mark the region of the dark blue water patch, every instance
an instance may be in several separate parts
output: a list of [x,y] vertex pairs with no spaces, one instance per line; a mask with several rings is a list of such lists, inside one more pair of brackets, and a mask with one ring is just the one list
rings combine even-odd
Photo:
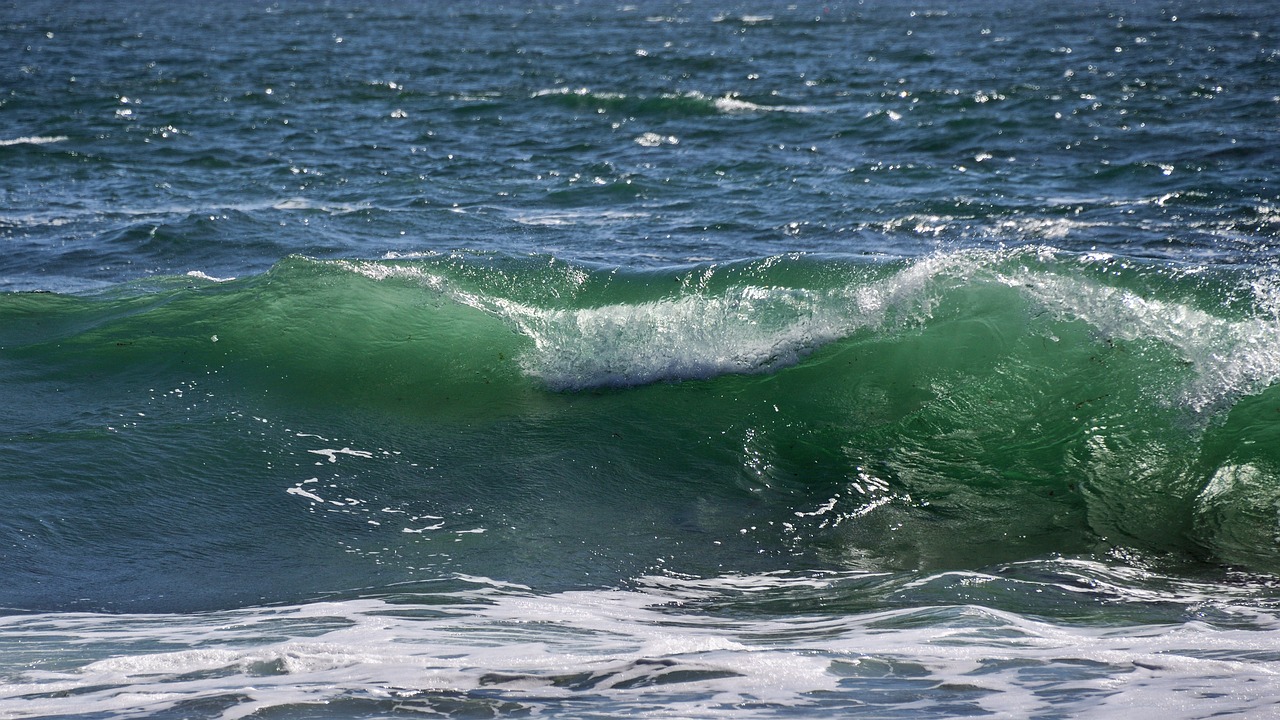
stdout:
[[[1267,252],[1266,243],[1218,242],[1246,214],[1267,215],[1276,198],[1268,186],[1273,148],[1265,128],[1275,101],[1267,93],[1276,55],[1268,14],[1243,10],[1224,16],[1151,6],[1038,14],[971,8],[911,13],[892,6],[771,7],[751,15],[656,4],[652,6],[497,9],[403,5],[351,12],[333,7],[237,5],[190,15],[117,4],[59,11],[30,5],[7,27],[14,55],[11,93],[4,101],[14,137],[67,137],[60,143],[4,145],[22,168],[6,197],[11,218],[40,201],[126,207],[258,208],[264,227],[279,223],[275,208],[299,200],[312,207],[488,207],[502,210],[479,222],[476,214],[405,213],[387,221],[339,222],[312,233],[286,230],[272,243],[210,242],[210,268],[260,270],[289,252],[366,256],[386,251],[523,248],[625,263],[752,256],[796,249],[914,254],[945,244],[966,246],[1043,240],[1000,231],[1003,218],[976,216],[959,223],[910,223],[910,215],[884,220],[912,230],[889,234],[874,232],[886,205],[960,197],[1032,207],[1064,197],[1122,200],[1101,223],[1078,225],[1056,244],[1082,250],[1098,247],[1164,257]],[[1207,218],[1134,219],[1128,209],[1173,194],[1200,191],[1224,198]],[[92,252],[80,261],[96,279],[185,271],[174,257],[95,265]],[[605,228],[575,220],[551,234],[511,220],[566,206],[617,220]],[[23,238],[65,240],[67,226],[35,220],[22,226]],[[591,53],[561,42],[557,21],[590,42]],[[107,237],[118,229],[88,225],[72,231]],[[795,222],[818,232],[777,232]],[[1254,224],[1242,233],[1255,237],[1270,226]],[[229,30],[240,42],[218,42]]]

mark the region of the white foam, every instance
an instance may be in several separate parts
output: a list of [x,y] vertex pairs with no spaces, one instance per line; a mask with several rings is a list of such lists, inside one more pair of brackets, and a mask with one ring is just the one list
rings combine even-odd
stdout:
[[[342,203],[325,203],[317,202],[311,199],[299,197],[292,197],[272,203],[268,207],[277,210],[314,210],[323,212],[333,215],[344,215],[371,209],[370,205]],[[234,207],[230,209],[240,210],[240,207]]]
[[[659,301],[566,310],[539,310],[513,318],[534,342],[534,349],[520,359],[525,371],[557,388],[644,384],[660,380],[706,378],[727,373],[756,372],[792,364],[804,353],[832,336],[831,330],[814,317],[815,303],[802,292],[792,293],[748,286],[729,296],[686,295]],[[755,310],[767,304],[784,316],[771,324]]]
[[809,113],[814,112],[814,108],[810,106],[790,105],[766,105],[755,103],[741,99],[738,93],[730,92],[718,97],[710,98],[705,94],[695,91],[685,93],[684,97],[697,100],[709,101],[716,110],[726,114],[768,112],[797,113]]
[[211,282],[222,283],[229,282],[235,280],[235,276],[231,276],[222,278],[210,275],[198,270],[191,270],[186,273],[187,276]]
[[[422,606],[372,599],[185,615],[46,614],[0,618],[0,636],[28,654],[57,655],[58,664],[44,667],[11,657],[0,659],[0,717],[29,717],[84,713],[150,715],[233,694],[244,699],[222,715],[236,719],[288,705],[386,699],[426,711],[433,697],[514,703],[536,716],[589,702],[600,717],[657,716],[713,718],[773,717],[779,707],[829,716],[853,709],[934,716],[955,709],[957,687],[973,712],[1023,717],[1045,714],[1131,717],[1134,707],[1168,720],[1223,714],[1264,716],[1280,699],[1280,657],[1275,650],[1280,623],[1272,613],[1218,602],[1217,612],[1240,617],[1219,627],[1195,620],[1163,625],[1095,627],[1055,623],[981,606],[914,607],[864,612],[771,614],[702,611],[706,602],[778,598],[780,592],[827,591],[845,581],[864,582],[867,576],[830,574],[815,576],[779,574],[696,579],[648,578],[634,590],[598,590],[537,594],[521,586],[473,577],[473,587],[431,595]],[[1175,594],[1156,599],[1161,603],[1186,601]]]
[[354,450],[348,447],[344,447],[340,449],[330,449],[308,450],[309,453],[325,456],[330,464],[338,461],[338,455],[344,455],[363,458],[373,458],[373,453],[368,451]]
[[621,211],[561,211],[555,212],[525,213],[512,215],[512,220],[522,225],[546,227],[562,227],[580,225],[603,226],[621,221],[649,217],[644,213]]
[[680,141],[678,137],[671,135],[664,136],[653,132],[646,132],[634,139],[635,143],[643,147],[659,147],[663,145],[678,145]]
[[1086,221],[1072,218],[1058,217],[1025,217],[1000,221],[992,230],[991,234],[997,237],[1011,238],[1017,241],[1024,241],[1031,237],[1050,242],[1059,242],[1075,234],[1106,226],[1109,223]]
[[533,98],[563,95],[572,95],[580,97],[589,97],[599,99],[623,99],[627,97],[623,93],[595,91],[585,87],[574,88],[564,87],[557,88],[541,89],[532,94]]
[[26,144],[37,145],[49,144],[61,142],[68,140],[68,136],[25,136],[11,139],[0,139],[0,147]]
[[321,496],[306,490],[301,487],[301,484],[289,488],[285,491],[289,494],[300,496],[318,503],[322,503],[326,502]]
[[736,16],[728,14],[721,14],[712,18],[712,22],[716,23],[731,22],[737,22],[747,25],[757,24],[770,22],[774,19],[772,15],[746,15]]

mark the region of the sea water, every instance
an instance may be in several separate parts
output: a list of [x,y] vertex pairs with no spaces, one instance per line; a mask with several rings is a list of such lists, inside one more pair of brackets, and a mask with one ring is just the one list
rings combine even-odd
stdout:
[[0,717],[529,717],[1271,717],[1280,700],[1280,17],[1267,2],[693,2],[227,2],[207,6],[123,1],[4,3],[0,13]]

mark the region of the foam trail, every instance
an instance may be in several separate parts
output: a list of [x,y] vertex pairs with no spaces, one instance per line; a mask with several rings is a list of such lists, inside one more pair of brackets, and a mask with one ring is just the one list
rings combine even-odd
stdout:
[[51,144],[61,142],[68,140],[68,136],[26,136],[22,137],[7,139],[0,139],[0,147],[28,144],[33,145]]
[[[28,651],[56,642],[65,656],[56,670],[7,665],[0,683],[0,711],[9,716],[45,716],[76,712],[83,707],[123,715],[152,715],[201,704],[222,707],[221,717],[240,718],[269,712],[300,713],[325,705],[363,714],[409,709],[425,712],[527,712],[552,716],[571,715],[586,700],[601,717],[623,717],[635,711],[694,718],[772,717],[777,706],[823,714],[897,708],[898,695],[922,684],[935,690],[919,696],[915,713],[953,713],[958,703],[976,712],[1032,716],[1043,712],[1093,714],[1137,706],[1153,708],[1171,720],[1221,713],[1260,713],[1280,700],[1280,665],[1268,643],[1278,623],[1272,615],[1217,601],[1221,611],[1236,614],[1236,627],[1213,627],[1198,621],[1148,627],[1093,627],[1052,623],[982,606],[924,607],[857,613],[797,613],[784,616],[737,615],[698,610],[718,603],[743,606],[778,593],[838,593],[846,583],[865,584],[867,576],[769,574],[687,580],[665,577],[645,578],[635,590],[574,591],[545,594],[473,577],[474,587],[392,603],[369,599],[181,616],[67,614],[11,617],[0,620],[4,637],[21,639]],[[978,588],[995,577],[921,577],[913,585],[962,580]],[[1099,672],[1125,682],[1098,684]],[[63,647],[60,637],[79,637],[75,646]],[[101,658],[99,648],[113,648],[112,657]]]

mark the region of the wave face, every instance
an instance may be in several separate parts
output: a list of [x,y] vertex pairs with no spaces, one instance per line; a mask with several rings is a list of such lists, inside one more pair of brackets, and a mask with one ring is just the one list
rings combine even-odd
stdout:
[[895,263],[803,255],[635,272],[568,263],[548,256],[442,255],[330,261],[290,257],[263,275],[223,281],[197,274],[116,286],[93,295],[21,293],[0,296],[0,380],[10,405],[0,438],[10,461],[11,508],[1,521],[9,576],[0,605],[36,609],[172,610],[300,601],[330,592],[457,573],[503,578],[538,588],[609,587],[655,571],[698,576],[810,569],[947,572],[1048,557],[1127,552],[1186,566],[1222,563],[1255,572],[1280,572],[1280,445],[1277,429],[1280,329],[1274,284],[1240,269],[1205,270],[1035,248],[1015,251],[966,251]]

